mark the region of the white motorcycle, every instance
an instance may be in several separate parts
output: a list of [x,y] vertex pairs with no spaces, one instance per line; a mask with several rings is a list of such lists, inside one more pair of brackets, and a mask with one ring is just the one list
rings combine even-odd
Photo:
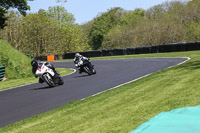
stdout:
[[62,80],[61,76],[56,76],[58,77],[54,78],[55,74],[53,70],[45,65],[45,63],[41,62],[38,64],[38,68],[35,74],[37,76],[43,80],[45,82],[51,87],[53,87],[57,84],[59,85],[63,85],[64,83],[63,78]]

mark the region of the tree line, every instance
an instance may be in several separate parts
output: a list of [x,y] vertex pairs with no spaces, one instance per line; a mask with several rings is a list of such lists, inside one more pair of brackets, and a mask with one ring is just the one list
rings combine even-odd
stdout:
[[127,11],[119,7],[109,9],[109,10],[100,14],[90,21],[82,25],[75,24],[75,17],[62,6],[51,7],[47,10],[40,9],[37,13],[28,13],[25,17],[18,12],[14,11],[7,12],[6,16],[5,27],[0,32],[0,38],[7,41],[12,44],[12,46],[26,54],[33,57],[54,54],[63,55],[61,54],[72,52],[77,52],[93,50],[123,48],[145,46],[160,45],[169,43],[199,41],[200,39],[200,0],[182,1],[176,1],[166,2],[152,7],[146,10],[140,9],[139,8],[131,11]]
[[106,49],[123,48],[145,46],[160,45],[170,43],[179,42],[183,42],[200,41],[200,0],[193,0],[191,1],[179,1],[165,2],[161,4],[152,7],[147,10],[140,9],[136,9],[132,11],[127,11],[119,7],[111,9],[103,13],[95,18],[91,21],[81,26],[87,34],[89,41],[89,45],[94,49]]
[[80,51],[91,50],[87,42],[87,38],[85,37],[82,29],[78,25],[74,23],[75,19],[73,14],[67,12],[65,8],[61,6],[54,6],[56,7],[51,7],[46,11],[41,9],[36,13],[28,13],[25,17],[17,12],[11,11],[7,14],[9,19],[6,21],[6,25],[1,31],[0,35],[0,39],[6,40],[10,43],[17,49],[28,55],[33,57],[37,56],[41,56],[55,54],[62,54],[67,52]]

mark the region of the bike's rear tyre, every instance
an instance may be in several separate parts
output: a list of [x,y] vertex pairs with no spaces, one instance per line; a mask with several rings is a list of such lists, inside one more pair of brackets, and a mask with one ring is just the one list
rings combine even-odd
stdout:
[[96,74],[96,71],[93,67],[92,72],[94,74]]
[[60,77],[58,83],[58,85],[63,85],[64,84],[64,80]]

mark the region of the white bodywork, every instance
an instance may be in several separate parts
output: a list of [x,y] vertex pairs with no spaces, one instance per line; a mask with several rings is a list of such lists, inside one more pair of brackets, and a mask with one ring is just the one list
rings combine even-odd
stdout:
[[35,74],[37,76],[41,77],[42,79],[42,75],[45,73],[49,73],[47,74],[49,77],[49,74],[53,77],[55,73],[54,74],[53,70],[46,66],[45,67],[45,63],[41,63],[43,62],[39,63],[38,69],[37,70]]
[[79,66],[83,65],[83,61],[81,59],[78,64],[75,64],[75,67],[79,67]]

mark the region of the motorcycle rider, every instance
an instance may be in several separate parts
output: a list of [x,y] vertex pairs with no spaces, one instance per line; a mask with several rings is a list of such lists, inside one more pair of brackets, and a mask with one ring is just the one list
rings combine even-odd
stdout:
[[[55,78],[56,79],[61,75],[56,71],[54,66],[48,62],[42,62],[46,64],[45,65],[51,69],[52,69],[55,74],[53,78],[56,82]],[[35,74],[38,68],[38,64],[39,64],[35,59],[31,62],[32,68],[32,72],[35,76],[36,78],[39,76],[35,75]],[[40,77],[39,79],[39,83],[43,83],[44,82]]]
[[82,61],[86,60],[90,61],[90,59],[86,57],[85,57],[82,55],[78,53],[76,53],[75,56],[74,61],[75,67],[79,68],[79,73],[81,74],[83,72],[83,68],[81,62],[84,62]]

